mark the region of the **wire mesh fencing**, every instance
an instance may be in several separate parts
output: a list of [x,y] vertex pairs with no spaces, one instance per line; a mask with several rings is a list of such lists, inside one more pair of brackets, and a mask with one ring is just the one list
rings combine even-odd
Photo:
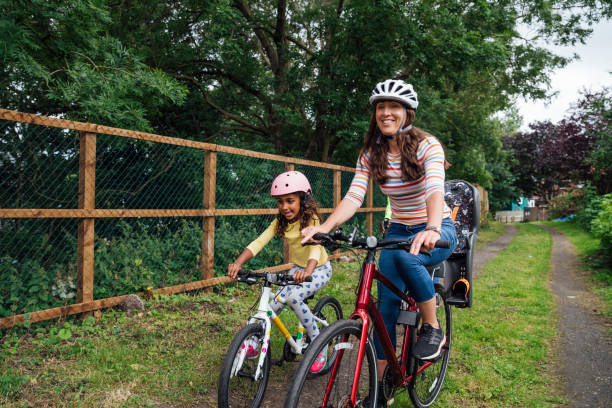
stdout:
[[[35,321],[117,305],[126,294],[153,290],[170,293],[210,286],[222,282],[225,268],[254,239],[267,227],[277,213],[275,200],[268,193],[274,176],[288,169],[302,171],[309,179],[323,214],[328,214],[350,185],[354,169],[132,131],[26,114],[0,109],[0,329],[28,320]],[[284,264],[282,239],[273,239],[248,265],[254,269]],[[374,189],[370,214],[358,213],[351,222],[364,232],[383,215],[384,198],[378,189]]]

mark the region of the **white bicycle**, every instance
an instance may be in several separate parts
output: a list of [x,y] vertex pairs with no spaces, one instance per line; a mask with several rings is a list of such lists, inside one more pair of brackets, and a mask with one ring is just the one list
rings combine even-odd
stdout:
[[[257,313],[249,318],[247,324],[236,334],[227,351],[219,378],[218,389],[218,406],[222,408],[248,407],[253,408],[259,407],[263,399],[267,386],[271,364],[281,365],[286,361],[293,362],[304,353],[310,342],[302,323],[298,325],[296,337],[291,335],[281,320],[268,305],[273,297],[272,285],[284,286],[297,284],[290,275],[279,273],[258,273],[247,270],[240,270],[236,281],[253,285],[261,282],[262,286]],[[317,303],[312,312],[318,325],[322,331],[332,323],[343,318],[341,306],[337,299],[331,296],[324,296]],[[280,360],[272,361],[270,342],[272,322],[286,339]],[[328,355],[328,364],[318,375],[325,374],[333,364],[336,354]]]

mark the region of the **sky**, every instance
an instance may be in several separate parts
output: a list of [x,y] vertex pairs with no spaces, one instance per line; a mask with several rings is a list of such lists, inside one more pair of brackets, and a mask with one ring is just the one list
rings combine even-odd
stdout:
[[612,86],[612,60],[612,20],[606,20],[592,27],[594,31],[584,44],[580,44],[573,47],[548,47],[555,53],[566,56],[571,56],[573,52],[580,56],[580,60],[568,64],[565,68],[556,70],[551,76],[551,89],[559,92],[557,96],[552,98],[549,102],[525,100],[521,98],[517,102],[519,112],[523,118],[523,123],[520,130],[524,131],[528,130],[527,125],[532,122],[549,120],[556,123],[567,116],[570,105],[580,99],[580,91],[586,88],[590,90],[600,90],[604,85]]

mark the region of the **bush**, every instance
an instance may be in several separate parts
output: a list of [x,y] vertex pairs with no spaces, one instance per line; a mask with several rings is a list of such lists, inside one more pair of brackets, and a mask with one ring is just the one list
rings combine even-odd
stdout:
[[575,213],[582,207],[583,195],[582,191],[578,190],[572,190],[565,194],[559,195],[551,199],[548,204],[549,205],[548,209],[550,217],[553,219],[564,217]]
[[202,231],[199,223],[182,220],[179,227],[173,232],[167,225],[161,223],[154,225],[138,222],[134,226],[122,221],[119,227],[120,235],[112,239],[100,238],[97,243],[95,253],[94,298],[101,298],[136,292],[150,288],[163,287],[197,280],[201,277],[198,266],[201,252],[201,243]]
[[580,226],[586,230],[591,231],[591,221],[596,218],[601,208],[601,204],[602,196],[598,195],[595,187],[589,183],[584,189],[584,196],[581,208],[577,213],[574,221]]
[[20,261],[9,256],[5,256],[0,259],[0,317],[4,317],[25,312],[30,312],[42,309],[60,306],[63,304],[61,299],[52,297],[54,286],[54,278],[61,269],[61,266],[55,266],[50,269],[46,269],[36,260],[30,260]]
[[611,251],[612,253],[612,193],[609,193],[601,197],[600,206],[600,210],[595,218],[591,222],[591,230],[595,236],[601,239],[601,244],[604,254],[607,254],[608,259],[612,258]]

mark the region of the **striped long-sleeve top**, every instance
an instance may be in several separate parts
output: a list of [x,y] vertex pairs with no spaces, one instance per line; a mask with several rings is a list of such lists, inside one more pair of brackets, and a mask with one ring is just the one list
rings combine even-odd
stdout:
[[[427,222],[426,200],[433,192],[439,192],[444,196],[444,183],[445,175],[444,164],[445,158],[442,146],[434,137],[428,136],[418,146],[416,155],[419,162],[423,165],[425,172],[419,179],[411,181],[402,180],[400,163],[402,155],[387,153],[388,165],[386,171],[388,178],[384,185],[380,185],[381,191],[390,198],[392,216],[391,221],[408,225],[414,225]],[[370,171],[369,152],[363,152],[357,162],[355,176],[345,197],[360,206],[363,202],[370,177]],[[450,217],[450,210],[444,202],[443,218]]]

